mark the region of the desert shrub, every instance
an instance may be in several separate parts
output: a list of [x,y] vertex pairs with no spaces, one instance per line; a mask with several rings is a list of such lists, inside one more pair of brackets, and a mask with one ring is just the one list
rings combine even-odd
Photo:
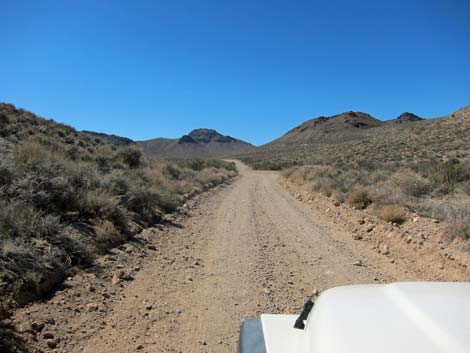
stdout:
[[403,223],[406,219],[406,214],[403,208],[399,206],[395,205],[388,205],[383,207],[379,215],[381,219],[382,219],[388,222],[399,223]]
[[180,168],[175,164],[171,163],[168,163],[163,169],[163,173],[164,173],[169,177],[173,179],[177,180],[180,178],[181,172]]
[[115,246],[120,244],[125,241],[125,237],[122,232],[123,231],[118,230],[113,223],[107,220],[100,220],[96,222],[94,227],[94,231],[96,239],[100,245],[104,246],[105,250],[111,246]]
[[455,188],[458,184],[470,180],[470,167],[467,163],[463,163],[456,159],[452,159],[440,164],[431,171],[430,176],[431,180],[439,191],[445,194],[451,193]]
[[58,234],[61,230],[61,225],[60,225],[58,216],[44,214],[36,210],[29,205],[17,202],[12,202],[0,201],[0,236],[10,238],[51,238]]
[[415,197],[423,197],[429,194],[432,190],[432,186],[430,182],[426,179],[417,173],[411,170],[401,170],[392,175],[391,180],[405,195]]
[[143,153],[141,149],[135,146],[128,146],[130,147],[125,147],[118,151],[118,158],[120,158],[128,167],[133,168],[137,168],[141,166],[143,161]]
[[347,201],[349,205],[358,209],[364,209],[368,207],[371,203],[372,201],[370,197],[369,192],[366,188],[362,188],[360,187],[352,190],[347,199]]

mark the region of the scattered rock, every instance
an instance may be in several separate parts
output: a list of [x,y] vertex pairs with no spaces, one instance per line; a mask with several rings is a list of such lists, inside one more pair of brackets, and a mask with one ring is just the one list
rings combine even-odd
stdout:
[[352,264],[355,266],[363,266],[363,262],[360,260],[357,261]]
[[120,283],[121,281],[118,275],[116,274],[114,274],[112,278],[112,282],[111,280],[112,285],[116,285]]
[[374,225],[371,224],[367,226],[366,231],[368,232],[372,232],[374,229],[375,228]]
[[388,245],[384,244],[382,247],[382,251],[381,249],[382,254],[386,255],[390,254],[390,253]]
[[93,311],[97,311],[99,308],[98,304],[94,303],[88,303],[86,306],[88,311],[92,312]]
[[43,330],[45,326],[45,323],[36,321],[34,321],[31,323],[31,327],[34,331],[39,332]]
[[55,336],[53,332],[49,331],[45,331],[43,334],[43,338],[46,339],[54,339]]
[[148,244],[147,247],[147,249],[155,251],[157,250],[156,246],[151,244]]
[[49,348],[53,349],[57,347],[58,343],[58,341],[54,339],[50,340],[48,340],[47,343],[46,343]]

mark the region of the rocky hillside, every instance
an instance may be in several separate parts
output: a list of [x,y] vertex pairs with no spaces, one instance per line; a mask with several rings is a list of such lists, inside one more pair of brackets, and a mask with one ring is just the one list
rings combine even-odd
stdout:
[[422,119],[411,113],[405,113],[396,119],[388,122],[383,122],[365,113],[348,112],[330,117],[321,117],[307,121],[279,138],[263,146],[238,155],[243,160],[255,167],[259,168],[278,169],[294,165],[313,164],[356,165],[370,164],[419,163],[430,163],[454,157],[463,158],[470,158],[470,108],[466,107],[456,112],[444,117],[432,119]]
[[134,141],[126,137],[119,136],[112,134],[100,133],[98,132],[88,131],[85,130],[81,132],[93,138],[97,138],[102,140],[108,143],[119,147],[122,146],[126,146],[135,145]]
[[162,221],[167,213],[172,213],[191,195],[195,195],[210,187],[224,182],[236,174],[235,164],[209,159],[196,159],[157,161],[146,159],[141,149],[133,144],[119,148],[98,134],[79,132],[72,127],[39,117],[32,113],[9,104],[0,104],[0,322],[2,307],[23,304],[47,293],[58,283],[62,281],[70,270],[93,265],[96,256],[133,238],[136,233],[151,225]]
[[212,129],[196,129],[178,139],[157,138],[155,139],[137,142],[138,145],[143,148],[144,152],[150,156],[157,157],[180,157],[184,158],[193,157],[224,156],[239,153],[253,147],[251,144],[229,136],[225,136]]

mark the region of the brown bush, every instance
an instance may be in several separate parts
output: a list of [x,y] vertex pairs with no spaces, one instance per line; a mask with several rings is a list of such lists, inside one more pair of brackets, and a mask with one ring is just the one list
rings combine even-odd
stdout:
[[406,219],[406,213],[402,207],[395,205],[388,205],[383,207],[380,213],[380,218],[384,220],[384,221],[396,223],[403,223]]
[[107,220],[101,220],[103,221],[98,221],[94,228],[94,230],[97,242],[107,248],[121,244],[125,240],[125,236],[115,227],[113,223]]
[[364,209],[368,207],[372,202],[372,199],[370,198],[369,191],[365,188],[355,188],[350,194],[347,199],[347,201],[349,205],[358,209]]

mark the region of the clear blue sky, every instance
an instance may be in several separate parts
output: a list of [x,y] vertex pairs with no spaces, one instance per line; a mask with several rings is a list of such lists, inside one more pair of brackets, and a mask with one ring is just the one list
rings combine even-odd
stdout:
[[393,118],[405,110],[427,117],[444,115],[470,103],[470,0],[379,1],[375,0],[351,1],[328,0],[320,1],[225,1],[221,0],[113,1],[80,0],[74,1],[0,0],[2,16],[0,54],[1,75],[0,99],[78,128],[112,133],[138,139],[158,137],[178,137],[196,127],[209,127],[256,144],[267,142],[309,118],[352,110],[367,112],[381,119]]

